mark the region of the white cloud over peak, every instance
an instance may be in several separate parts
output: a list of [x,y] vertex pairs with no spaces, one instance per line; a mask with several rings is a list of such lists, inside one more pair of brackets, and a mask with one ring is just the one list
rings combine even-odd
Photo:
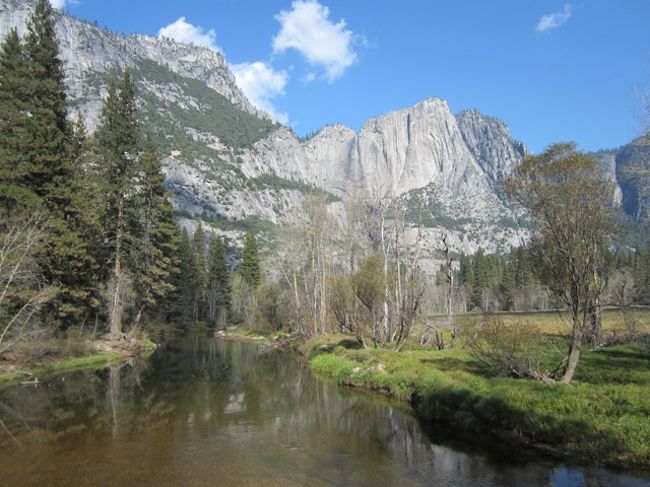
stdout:
[[284,95],[284,89],[289,78],[288,74],[284,71],[275,71],[269,64],[259,61],[250,63],[246,62],[229,66],[235,76],[237,84],[251,102],[257,107],[271,114],[274,119],[281,123],[288,124],[288,116],[286,113],[278,112],[273,103],[276,97]]
[[50,0],[50,2],[53,8],[60,9],[65,7],[66,5],[71,4],[76,4],[78,0]]
[[280,22],[281,27],[279,32],[273,39],[272,45],[274,53],[281,53],[289,49],[295,49],[303,55],[309,64],[322,67],[329,82],[333,81],[341,76],[345,70],[357,61],[357,56],[353,49],[354,34],[351,30],[347,29],[345,19],[334,24],[329,18],[329,8],[320,4],[317,0],[294,0],[289,11],[282,11],[274,17]]
[[[289,78],[287,71],[276,71],[267,63],[260,61],[254,62],[245,62],[238,64],[228,64],[235,77],[237,85],[254,106],[269,113],[276,120],[284,124],[288,123],[288,115],[277,110],[274,104],[277,97],[284,95],[284,90]],[[210,48],[223,54],[223,50],[216,43],[217,35],[214,29],[207,30],[203,27],[194,25],[188,22],[185,17],[180,17],[178,20],[160,29],[158,33],[159,37],[166,37],[177,41]]]
[[186,21],[186,17],[181,17],[174,22],[166,26],[159,29],[158,35],[162,37],[166,37],[180,42],[192,44],[209,48],[222,53],[222,50],[216,43],[216,31],[213,29],[206,30],[200,26],[196,26]]
[[541,17],[537,24],[536,29],[539,32],[545,32],[559,27],[569,20],[572,14],[572,9],[570,4],[566,4],[562,10],[560,11],[545,15]]

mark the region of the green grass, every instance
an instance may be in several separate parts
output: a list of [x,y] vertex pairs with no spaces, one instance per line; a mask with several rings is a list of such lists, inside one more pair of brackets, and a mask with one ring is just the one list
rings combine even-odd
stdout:
[[264,338],[270,340],[278,340],[283,338],[287,336],[285,332],[281,331],[275,331],[260,329],[251,329],[244,326],[239,325],[237,326],[228,327],[227,331],[235,335],[238,335],[242,337],[259,338]]
[[152,351],[158,348],[155,342],[148,338],[144,338],[141,343],[144,348],[148,351]]
[[[565,336],[569,329],[569,316],[565,313],[551,311],[549,312],[506,312],[494,313],[489,315],[489,319],[497,319],[507,323],[530,323],[534,325],[543,333],[547,335]],[[625,332],[626,328],[624,320],[624,315],[622,311],[617,309],[605,309],[602,313],[602,326],[605,331],[610,331]],[[634,317],[638,321],[639,331],[650,332],[650,308],[634,308]],[[457,320],[470,320],[483,318],[480,314],[458,314],[455,316]],[[434,321],[446,322],[446,315],[429,316],[428,318]]]
[[[31,360],[23,357],[14,370],[10,369],[0,372],[0,389],[4,388],[24,380],[41,379],[63,373],[82,370],[90,370],[102,368],[125,359],[124,353],[117,351],[109,350],[97,352],[87,352],[79,356],[72,356],[68,353],[57,355],[46,360],[41,359]],[[150,338],[145,338],[138,341],[137,345],[139,346],[138,355],[142,357],[147,356],[157,349],[157,345]],[[60,342],[65,344],[65,339]]]
[[25,378],[25,374],[18,372],[4,372],[0,374],[0,389],[1,389],[17,382]]
[[407,350],[399,353],[385,350],[347,348],[351,341],[340,337],[329,337],[307,345],[310,355],[310,367],[320,377],[340,383],[379,391],[412,403],[419,417],[427,421],[439,421],[464,430],[505,434],[522,442],[543,447],[598,462],[650,466],[650,357],[647,351],[633,345],[617,346],[584,354],[574,384],[570,386],[494,376],[466,351],[458,349],[440,351],[426,350]]
[[80,357],[62,360],[39,366],[34,369],[33,374],[36,377],[40,377],[52,375],[64,372],[97,368],[112,364],[121,359],[120,355],[115,352],[100,352]]
[[[12,371],[0,373],[0,389],[11,385],[23,380],[31,380],[35,378],[41,379],[47,377],[67,372],[96,369],[118,362],[122,358],[117,352],[99,352],[79,357],[56,360],[45,364],[37,364],[24,371]],[[152,342],[154,348],[157,347]]]

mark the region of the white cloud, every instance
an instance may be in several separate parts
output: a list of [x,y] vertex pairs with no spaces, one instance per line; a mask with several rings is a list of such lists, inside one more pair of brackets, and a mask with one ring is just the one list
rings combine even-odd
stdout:
[[246,62],[229,66],[235,76],[237,84],[251,102],[257,107],[271,114],[274,119],[284,124],[288,124],[288,116],[286,113],[278,112],[273,103],[276,97],[283,95],[289,77],[286,71],[276,71],[269,65],[263,62],[258,61],[253,63]]
[[74,4],[78,3],[77,0],[50,0],[50,2],[53,8],[60,9],[64,8],[66,5],[70,4]]
[[352,47],[354,36],[353,32],[346,28],[346,23],[343,19],[336,23],[329,20],[329,8],[320,4],[317,0],[294,0],[289,11],[282,11],[275,16],[281,25],[280,31],[273,39],[273,49],[275,53],[281,53],[292,48],[300,52],[311,65],[321,66],[325,71],[327,79],[331,82],[341,76],[347,68],[356,62],[357,56]]
[[317,75],[313,72],[308,72],[308,73],[304,75],[301,79],[303,83],[308,84],[316,80]]
[[545,32],[559,27],[563,24],[568,21],[572,14],[572,9],[570,4],[566,4],[562,10],[560,11],[545,15],[541,17],[535,29],[539,32]]
[[216,31],[213,29],[206,30],[200,26],[196,26],[187,22],[185,17],[181,17],[174,22],[166,26],[159,29],[158,36],[165,37],[181,42],[206,47],[222,53],[222,49],[216,43]]

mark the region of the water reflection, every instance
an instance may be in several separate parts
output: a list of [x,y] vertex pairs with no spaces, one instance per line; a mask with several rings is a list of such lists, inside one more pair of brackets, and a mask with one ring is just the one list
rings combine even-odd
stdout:
[[166,344],[147,361],[134,361],[93,373],[75,373],[56,378],[35,389],[14,388],[0,395],[0,417],[5,429],[0,440],[0,469],[4,485],[398,485],[561,486],[568,485],[650,485],[647,477],[622,475],[606,470],[565,467],[540,458],[481,446],[469,449],[467,441],[460,443],[446,432],[425,430],[397,404],[372,400],[316,380],[296,358],[282,353],[262,353],[254,345],[192,336]]

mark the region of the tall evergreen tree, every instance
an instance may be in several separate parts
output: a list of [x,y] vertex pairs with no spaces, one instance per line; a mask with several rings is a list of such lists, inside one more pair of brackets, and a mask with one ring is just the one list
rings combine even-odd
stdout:
[[30,162],[24,153],[28,138],[28,130],[29,118],[27,108],[28,98],[26,87],[26,81],[28,76],[27,63],[24,49],[16,30],[12,28],[3,43],[0,53],[0,211],[2,211],[2,218],[5,222],[13,215],[39,207],[39,199],[33,189],[27,185],[27,180],[31,170]]
[[473,270],[472,293],[473,304],[478,307],[482,307],[482,301],[483,291],[487,285],[487,276],[488,272],[486,259],[484,250],[480,247],[476,253],[473,260]]
[[212,234],[209,244],[209,260],[207,284],[208,317],[211,322],[218,322],[223,325],[229,313],[231,301],[231,294],[230,277],[225,252],[225,246],[222,239]]
[[195,322],[205,317],[207,280],[206,251],[206,243],[205,232],[200,220],[194,233],[192,241],[194,261],[194,273],[196,277],[196,285],[194,289],[193,321]]
[[512,310],[514,303],[514,298],[516,286],[516,269],[515,264],[512,260],[504,265],[503,274],[501,281],[502,286],[504,291],[505,301],[504,305],[506,310]]
[[169,320],[180,324],[192,319],[195,290],[198,280],[195,273],[194,255],[191,242],[188,235],[187,231],[183,228],[179,241],[176,254],[178,264],[173,277],[174,288],[170,297],[169,316]]
[[245,237],[240,266],[240,272],[243,282],[247,284],[251,289],[255,289],[261,283],[261,273],[259,252],[257,242],[255,238],[252,234],[248,233]]
[[108,262],[111,270],[107,272],[110,294],[109,292],[110,335],[117,336],[122,335],[123,296],[128,272],[130,250],[137,237],[138,231],[135,214],[137,209],[136,188],[136,177],[138,173],[138,156],[140,148],[140,139],[139,128],[136,116],[135,87],[127,71],[118,84],[110,83],[108,89],[108,95],[102,108],[101,123],[96,135],[101,159],[106,205],[103,224],[106,234]]
[[73,174],[69,156],[70,126],[67,119],[66,99],[63,64],[59,57],[59,47],[55,36],[53,8],[48,0],[38,0],[28,24],[25,45],[25,51],[29,75],[25,80],[25,89],[29,98],[27,109],[30,115],[29,132],[29,140],[23,150],[31,165],[28,183],[44,201],[47,208],[55,210],[65,210],[69,205],[71,194],[69,183]]
[[98,315],[101,311],[100,261],[103,257],[101,253],[101,245],[96,244],[102,240],[100,217],[102,213],[102,196],[98,190],[98,175],[94,166],[94,155],[81,118],[73,126],[69,143],[69,158],[73,168],[68,187],[70,194],[67,208],[52,211],[52,229],[48,241],[49,268],[51,279],[59,285],[59,294],[52,304],[50,318],[56,317],[60,326],[65,327],[81,322]]
[[1,125],[0,174],[0,196],[7,211],[20,210],[29,213],[41,213],[48,223],[48,230],[39,260],[45,281],[55,284],[60,291],[45,309],[46,321],[62,326],[66,326],[85,317],[93,260],[82,234],[81,215],[86,204],[78,187],[77,173],[72,164],[70,149],[71,132],[67,117],[63,68],[55,35],[53,11],[48,0],[38,0],[28,23],[26,40],[22,47],[15,32],[10,33],[5,44],[0,78],[2,105],[7,108]]
[[139,324],[145,312],[152,309],[169,295],[173,289],[172,278],[177,265],[176,248],[178,244],[178,231],[172,207],[168,200],[168,193],[164,183],[161,161],[151,140],[147,139],[140,161],[139,190],[136,196],[137,204],[137,220],[138,232],[132,250],[135,255],[132,256],[134,281],[136,297],[136,313],[134,324]]

